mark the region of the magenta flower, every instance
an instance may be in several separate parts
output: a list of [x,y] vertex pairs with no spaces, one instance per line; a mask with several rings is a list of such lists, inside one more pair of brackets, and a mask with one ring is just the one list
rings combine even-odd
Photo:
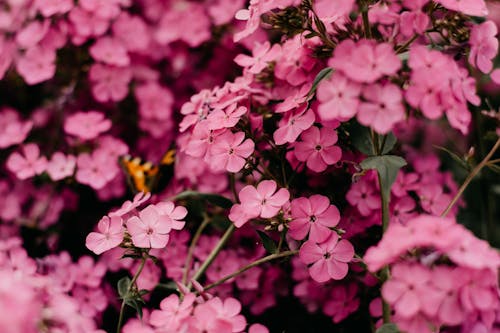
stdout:
[[359,298],[355,296],[357,296],[358,288],[356,284],[352,283],[346,285],[339,285],[334,287],[329,295],[328,299],[325,303],[323,307],[323,311],[326,315],[331,316],[334,323],[339,323],[359,308],[360,302]]
[[348,192],[346,196],[347,201],[352,205],[356,207],[362,216],[366,216],[370,215],[373,210],[380,209],[381,205],[380,197],[377,190],[371,183],[364,179],[363,179],[358,182],[353,184]]
[[493,60],[497,54],[498,50],[498,40],[496,37],[498,31],[496,24],[492,21],[487,21],[478,25],[473,25],[471,32],[469,41],[471,48],[468,59],[470,64],[475,66],[484,73],[489,73],[493,68]]
[[134,216],[128,219],[126,223],[127,229],[132,238],[133,244],[138,247],[145,248],[163,248],[167,245],[169,238],[169,233],[171,229],[170,217],[162,215],[154,205],[150,205],[139,212],[139,216]]
[[333,231],[330,229],[336,226],[340,220],[340,214],[337,208],[333,205],[331,205],[329,200],[327,197],[320,195],[314,195],[309,198],[302,197],[292,200],[291,205],[291,214],[292,220],[289,225],[289,234],[293,239],[302,240],[309,232],[309,239],[318,243],[320,243],[328,239],[331,235]]
[[97,190],[102,189],[105,185],[113,180],[120,171],[116,161],[116,157],[112,156],[109,152],[103,149],[98,149],[91,153],[81,153],[77,158],[77,171],[75,177],[78,182],[88,185]]
[[341,149],[335,145],[338,139],[337,133],[332,128],[324,127],[318,130],[318,127],[313,126],[302,133],[301,136],[302,141],[296,143],[294,151],[297,160],[305,162],[308,168],[316,172],[321,172],[326,170],[327,166],[337,163],[341,159],[342,153]]
[[56,61],[56,54],[55,50],[38,46],[33,47],[28,49],[24,55],[17,60],[16,67],[17,71],[23,78],[27,84],[32,85],[51,79],[54,75],[56,70],[55,59]]
[[51,178],[51,179],[55,181],[60,180],[73,175],[76,165],[76,160],[75,156],[71,155],[66,155],[61,152],[55,152],[52,156],[50,160],[47,165],[47,172]]
[[256,189],[254,186],[250,185],[245,186],[239,193],[240,205],[234,205],[231,210],[229,217],[231,221],[233,221],[237,227],[240,227],[249,220],[260,216],[262,218],[270,218],[276,216],[282,207],[290,198],[289,190],[282,188],[276,191],[277,185],[275,181],[271,180],[265,180],[260,182]]
[[210,156],[209,161],[214,170],[219,170],[224,169],[232,173],[239,172],[244,167],[246,160],[254,151],[254,142],[250,139],[245,139],[245,133],[241,132],[235,133],[228,132],[221,136],[220,136],[210,149]]
[[125,98],[129,91],[128,86],[132,79],[132,71],[127,67],[121,67],[109,66],[97,63],[91,66],[89,73],[89,78],[92,83],[92,93],[95,99],[100,102],[116,101],[120,101]]
[[31,130],[33,125],[33,121],[21,121],[21,120],[18,114],[14,109],[8,108],[2,108],[0,112],[0,127],[2,130],[0,133],[0,149],[3,149],[15,144],[19,144],[23,142],[26,138]]
[[246,321],[244,317],[239,314],[241,310],[241,305],[235,298],[228,298],[223,301],[217,297],[198,305],[194,310],[194,317],[195,319],[194,324],[196,328],[194,332],[221,333],[242,332],[246,325]]
[[14,173],[16,177],[22,180],[29,178],[42,173],[46,170],[47,164],[47,160],[44,156],[40,156],[40,149],[35,143],[25,144],[22,148],[23,155],[17,152],[12,153],[7,160],[6,165],[7,169]]
[[286,114],[285,118],[280,122],[280,127],[274,132],[273,137],[276,144],[281,145],[287,143],[291,143],[295,142],[300,134],[312,126],[315,120],[315,116],[313,111],[311,109],[307,109],[305,104],[304,107],[299,109],[295,112]]
[[186,208],[182,206],[175,206],[173,202],[169,201],[164,201],[156,204],[156,207],[159,212],[161,216],[167,216],[170,220],[171,228],[175,230],[180,230],[184,227],[186,222],[182,220],[187,216],[188,212]]
[[111,216],[113,217],[104,216],[98,223],[98,232],[92,232],[87,236],[86,241],[86,247],[98,255],[104,252],[116,247],[122,243],[124,235],[123,220],[118,216]]
[[427,294],[428,284],[431,278],[430,271],[423,266],[403,263],[392,266],[391,277],[382,287],[382,296],[388,303],[392,305],[397,314],[405,318],[409,318],[415,316],[424,307],[422,302],[425,297],[421,296]]
[[440,4],[445,8],[464,13],[465,14],[473,16],[485,16],[488,14],[488,10],[484,1],[485,0],[437,0],[435,1]]
[[195,294],[191,293],[185,295],[182,301],[180,300],[178,296],[174,294],[162,300],[160,304],[160,310],[153,310],[149,322],[155,327],[167,330],[172,333],[180,328],[182,323],[190,316],[193,309],[193,304],[196,298]]
[[64,127],[65,133],[73,135],[84,140],[90,140],[96,138],[101,133],[108,131],[112,125],[111,121],[105,118],[104,114],[96,111],[90,111],[86,112],[78,112],[70,116],[65,120]]
[[128,55],[127,50],[121,42],[117,40],[110,37],[101,37],[89,48],[89,52],[94,59],[102,62],[109,65],[120,66],[128,66],[130,63],[130,59]]
[[348,39],[341,42],[336,48],[334,52],[334,57],[330,59],[328,64],[335,69],[340,71],[346,76],[352,80],[362,83],[372,83],[385,75],[387,76],[395,74],[401,67],[401,61],[394,51],[392,45],[385,43],[378,44],[374,41],[365,39],[361,40],[356,43],[352,40]]
[[326,282],[331,279],[340,280],[346,276],[348,271],[348,264],[352,259],[354,255],[354,249],[352,245],[349,241],[343,239],[339,241],[339,237],[336,233],[332,233],[330,238],[329,238],[324,242],[319,244],[314,241],[309,240],[304,243],[300,249],[299,256],[302,262],[308,265],[312,264],[309,268],[309,273],[314,280],[321,283]]
[[208,128],[212,130],[220,129],[225,128],[231,128],[235,126],[241,118],[248,110],[245,106],[241,106],[237,107],[237,102],[228,107],[224,110],[220,109],[216,109],[208,115],[207,120],[209,121]]
[[327,121],[336,119],[342,121],[347,120],[356,115],[360,101],[361,85],[348,79],[343,75],[336,71],[328,80],[325,80],[320,83],[317,90],[317,98],[320,103],[318,107],[318,114],[321,120]]
[[374,84],[366,87],[363,91],[363,96],[366,101],[360,104],[357,116],[358,121],[362,124],[373,128],[377,133],[385,134],[392,130],[395,124],[401,121],[405,118],[405,110],[402,103],[402,94],[400,88],[393,84],[387,84],[383,85]]
[[248,72],[254,74],[260,73],[263,69],[267,67],[268,63],[275,60],[280,56],[281,52],[281,48],[280,44],[274,44],[271,48],[271,45],[267,40],[264,44],[256,43],[252,51],[252,56],[245,55],[240,53],[234,60],[237,64],[243,67],[248,68]]

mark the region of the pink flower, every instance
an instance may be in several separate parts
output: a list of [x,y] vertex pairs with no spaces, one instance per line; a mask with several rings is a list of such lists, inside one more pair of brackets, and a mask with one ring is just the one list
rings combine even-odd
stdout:
[[35,46],[28,49],[24,55],[18,59],[16,66],[18,73],[23,77],[27,84],[32,85],[51,79],[54,75],[56,70],[55,59],[56,61],[56,52],[52,49],[44,48],[39,46]]
[[111,128],[112,124],[110,120],[106,119],[102,113],[95,111],[90,111],[86,112],[78,112],[70,116],[65,120],[64,127],[65,133],[73,135],[84,140],[89,140],[93,139],[97,137],[102,133],[107,131]]
[[160,310],[153,310],[149,322],[155,327],[168,330],[169,332],[173,332],[179,330],[183,322],[188,318],[189,318],[193,309],[193,305],[196,298],[195,294],[190,293],[185,295],[182,302],[176,294],[171,295],[161,301],[160,306]]
[[409,318],[415,316],[424,307],[422,302],[425,297],[420,297],[427,294],[426,290],[429,288],[428,284],[431,277],[429,270],[423,266],[415,264],[409,264],[403,263],[393,266],[391,273],[391,278],[382,286],[382,296],[388,303],[392,305],[397,314],[405,318]]
[[381,205],[380,196],[377,190],[371,183],[364,179],[363,179],[358,182],[353,184],[348,192],[346,196],[347,201],[352,205],[356,207],[362,216],[367,216],[371,214],[373,210],[380,209]]
[[146,193],[142,192],[138,192],[134,197],[132,201],[129,200],[125,201],[119,209],[112,212],[108,214],[110,217],[117,216],[122,217],[128,213],[133,211],[134,209],[138,207],[143,203],[147,201],[151,197],[151,193],[149,192]]
[[40,149],[35,143],[25,144],[22,148],[23,155],[17,152],[12,153],[7,160],[6,165],[7,169],[14,173],[16,177],[22,180],[38,175],[42,173],[46,170],[47,164],[47,160],[44,156],[40,156]]
[[207,117],[207,121],[209,122],[208,127],[209,129],[213,130],[225,128],[230,128],[235,126],[241,118],[248,110],[245,106],[239,106],[239,108],[235,102],[224,110],[220,109],[216,109],[210,113]]
[[372,83],[385,75],[387,76],[395,74],[401,67],[401,61],[395,53],[391,45],[387,43],[382,43],[378,44],[374,41],[365,39],[361,40],[356,43],[350,39],[346,39],[339,44],[335,49],[334,53],[334,57],[329,60],[329,66],[340,71],[349,78],[357,82],[364,83]]
[[129,67],[121,67],[109,66],[97,63],[96,63],[91,66],[89,73],[89,78],[92,83],[92,93],[95,99],[100,102],[115,101],[121,101],[128,95],[128,86],[132,79],[132,73]]
[[167,245],[171,228],[170,218],[166,216],[161,215],[157,208],[153,205],[150,205],[139,212],[139,216],[134,216],[128,219],[126,223],[127,229],[132,238],[133,244],[138,247],[147,248],[163,248]]
[[357,113],[361,89],[361,85],[348,79],[343,75],[336,71],[329,79],[321,82],[318,87],[317,94],[317,98],[320,103],[318,107],[318,115],[322,120],[327,121],[336,119],[342,121],[350,119]]
[[234,205],[232,208],[229,216],[230,220],[234,222],[237,227],[240,227],[250,219],[258,217],[265,218],[270,218],[276,215],[284,204],[289,201],[290,194],[287,189],[282,188],[276,191],[277,185],[275,181],[269,180],[260,181],[256,189],[254,186],[250,185],[245,186],[238,194],[241,205]]
[[142,51],[146,50],[151,41],[150,34],[151,34],[145,21],[139,16],[134,16],[130,15],[126,12],[122,11],[119,16],[113,24],[112,28],[114,36],[121,41],[128,51]]
[[292,113],[287,113],[280,123],[280,127],[274,132],[273,137],[276,144],[281,145],[287,143],[291,143],[295,142],[300,134],[312,126],[315,120],[315,116],[313,111],[310,109],[306,109],[307,105],[303,105],[305,106]]
[[74,6],[73,0],[35,0],[34,6],[39,10],[44,17],[50,17],[56,14],[64,14],[70,11]]
[[314,241],[309,240],[304,243],[300,249],[299,256],[302,262],[308,265],[312,264],[309,268],[309,273],[314,280],[320,283],[326,282],[331,279],[340,280],[346,276],[348,271],[348,264],[352,259],[354,255],[354,249],[350,242],[343,239],[339,241],[339,237],[336,233],[332,233],[330,237],[324,242],[319,244]]
[[337,163],[341,159],[342,153],[341,149],[335,145],[338,139],[336,132],[332,128],[324,127],[320,129],[314,126],[313,126],[301,134],[301,141],[296,143],[294,151],[297,160],[305,162],[308,168],[316,172],[321,172],[326,170],[327,166]]
[[102,189],[105,185],[113,180],[120,171],[115,157],[113,156],[107,151],[103,149],[97,149],[92,154],[84,153],[77,156],[77,170],[75,178],[80,183],[88,185],[97,190]]
[[454,10],[468,15],[475,16],[485,16],[488,14],[488,10],[484,1],[485,0],[436,0],[436,2],[440,4],[444,7],[448,9]]
[[176,230],[180,230],[184,227],[186,222],[181,219],[185,218],[188,213],[187,209],[182,206],[175,206],[173,202],[169,201],[163,201],[156,204],[156,207],[159,212],[161,216],[167,216],[170,220],[170,224],[172,229]]
[[339,285],[334,287],[329,295],[328,299],[325,303],[323,307],[323,311],[326,315],[331,316],[334,323],[339,323],[359,308],[360,302],[359,298],[355,297],[357,296],[358,288],[356,284],[352,283],[346,285]]
[[254,151],[254,142],[250,139],[245,139],[245,133],[241,132],[235,133],[228,132],[218,138],[211,148],[209,162],[214,170],[219,170],[224,169],[233,173],[238,172],[244,167],[246,160]]
[[87,236],[86,241],[86,247],[98,255],[104,252],[116,247],[122,243],[124,235],[123,222],[122,218],[118,216],[111,216],[113,217],[104,216],[98,223],[98,232],[92,232]]
[[498,40],[496,37],[498,31],[496,24],[492,21],[487,21],[478,25],[473,25],[470,35],[469,44],[470,42],[471,47],[468,60],[470,64],[477,67],[477,68],[484,73],[489,73],[493,68],[493,64],[492,60],[496,57],[498,50]]
[[239,54],[234,60],[237,64],[243,67],[247,68],[249,73],[256,74],[260,73],[263,69],[267,67],[268,63],[275,60],[280,56],[281,52],[281,48],[280,44],[274,44],[271,48],[271,45],[267,40],[264,44],[256,43],[253,49],[252,53],[252,57],[243,54]]
[[199,331],[194,332],[219,333],[223,333],[242,332],[247,324],[244,316],[239,314],[241,310],[241,305],[235,298],[228,298],[223,301],[217,297],[197,306],[194,310],[195,326]]
[[381,85],[376,84],[367,86],[363,91],[363,96],[366,101],[360,104],[357,116],[358,121],[363,125],[372,127],[377,133],[385,134],[392,130],[395,124],[401,121],[405,118],[405,110],[402,103],[402,94],[400,88],[393,84],[389,84]]
[[26,138],[31,130],[33,125],[32,121],[21,121],[18,114],[15,110],[9,108],[5,108],[0,111],[0,127],[2,130],[0,133],[0,149],[6,148],[12,145],[18,144],[23,142]]
[[128,55],[127,50],[120,41],[117,40],[110,37],[101,37],[90,47],[89,51],[91,55],[95,60],[100,61],[104,63],[109,65],[120,66],[128,66],[130,63],[130,59]]
[[71,155],[65,155],[61,152],[55,152],[52,156],[50,160],[47,165],[47,172],[53,181],[57,181],[73,175],[76,165],[76,160],[75,156]]
[[278,104],[275,111],[278,113],[281,113],[289,111],[293,109],[299,108],[301,105],[307,101],[307,96],[311,88],[311,84],[303,84],[299,89],[295,89],[290,92],[286,97],[283,102]]
[[340,220],[340,214],[336,206],[332,205],[327,197],[320,195],[313,195],[309,198],[302,197],[292,200],[291,205],[291,216],[292,220],[289,225],[289,234],[293,239],[302,240],[309,232],[309,240],[320,243],[328,239],[333,232],[330,228],[336,227]]

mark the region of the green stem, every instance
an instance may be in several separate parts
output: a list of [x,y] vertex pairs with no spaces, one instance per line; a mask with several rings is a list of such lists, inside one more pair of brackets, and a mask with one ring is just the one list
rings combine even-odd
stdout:
[[274,254],[270,255],[257,260],[249,264],[219,280],[205,287],[204,290],[208,290],[213,288],[239,275],[252,268],[273,260],[290,256],[296,255],[298,252],[298,250],[292,250]]
[[[136,283],[137,280],[144,268],[148,257],[147,253],[146,255],[143,254],[140,265],[137,272],[135,274],[130,283],[127,293],[131,291]],[[123,321],[125,306],[125,300],[122,300],[117,327],[116,332],[116,333],[120,333],[121,326]]]
[[469,184],[472,180],[488,162],[500,146],[500,137],[495,144],[483,160],[473,169],[459,189],[455,196],[446,208],[441,215],[441,217],[445,217],[456,203],[459,199]]
[[[193,280],[198,281],[199,279],[205,272],[211,264],[216,258],[222,249],[234,232],[235,228],[234,224],[231,224],[219,241],[215,248],[212,251],[199,269],[193,277]],[[189,290],[192,286],[191,281],[188,285]]]
[[206,226],[210,223],[210,220],[206,214],[202,222],[196,231],[191,242],[190,246],[188,250],[188,254],[185,262],[183,276],[182,280],[182,284],[186,285],[188,277],[189,272],[191,267],[194,250],[198,241],[201,236],[202,233]]

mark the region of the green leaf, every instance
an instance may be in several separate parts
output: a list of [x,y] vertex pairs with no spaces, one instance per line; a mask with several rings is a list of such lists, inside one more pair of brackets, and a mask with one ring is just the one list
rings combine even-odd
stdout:
[[456,154],[446,148],[441,146],[433,145],[435,148],[445,152],[463,168],[466,170],[470,170],[470,166],[461,158]]
[[[384,136],[383,136],[380,142],[380,146],[379,148],[381,152],[381,155],[384,155],[389,153],[394,147],[397,141],[397,139],[393,133],[391,132]],[[385,142],[384,140],[385,138]],[[383,147],[382,145],[383,143]]]
[[169,290],[176,291],[178,288],[177,284],[174,281],[170,281],[166,283],[158,283],[155,288],[159,288]]
[[398,173],[399,169],[407,164],[405,160],[399,156],[391,155],[385,155],[381,156],[375,156],[369,157],[360,163],[361,167],[365,170],[374,169],[379,173],[382,191],[386,198],[389,198],[390,193],[390,189],[396,178]]
[[128,277],[124,277],[120,279],[117,284],[117,290],[120,297],[120,298],[124,299],[128,297],[131,281],[132,280]]
[[397,326],[393,323],[388,323],[384,324],[376,330],[376,333],[400,333],[400,332]]
[[135,309],[138,314],[140,319],[142,320],[143,313],[142,308],[142,304],[139,303],[144,303],[141,298],[139,302],[137,299],[131,298],[126,300],[125,299],[125,304],[126,304],[134,309]]
[[218,215],[214,215],[216,216],[213,216],[210,222],[211,225],[218,230],[223,231],[227,230],[227,228],[231,225],[231,221],[229,220],[227,216]]
[[272,254],[277,253],[277,247],[274,241],[265,233],[259,230],[257,230],[257,232],[262,241],[264,247],[268,253]]
[[331,75],[333,71],[333,69],[329,67],[325,67],[327,68],[322,69],[316,76],[314,80],[311,88],[307,95],[307,98],[309,98],[315,93],[320,82],[325,79],[328,79]]
[[366,155],[375,155],[373,148],[370,130],[366,127],[362,126],[354,121],[349,128],[349,132],[352,143],[355,148]]
[[220,195],[208,193],[203,193],[189,190],[187,191],[182,192],[174,197],[174,200],[179,200],[186,199],[190,197],[195,197],[203,199],[214,205],[227,209],[232,207],[233,203],[230,199],[227,198]]
[[487,167],[493,171],[500,174],[500,166],[495,164],[486,164]]

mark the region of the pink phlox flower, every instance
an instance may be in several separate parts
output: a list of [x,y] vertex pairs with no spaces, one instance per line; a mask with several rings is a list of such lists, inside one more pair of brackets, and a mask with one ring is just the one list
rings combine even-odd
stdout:
[[148,83],[137,86],[134,92],[139,104],[139,113],[141,117],[157,120],[170,120],[173,111],[172,108],[174,101],[174,96],[171,91],[155,82],[148,82]]
[[77,170],[75,178],[80,183],[88,185],[97,190],[101,189],[108,183],[112,181],[120,171],[116,157],[109,154],[109,152],[104,149],[98,149],[90,154],[88,153],[83,153],[77,156]]
[[102,102],[114,101],[114,102],[123,100],[128,95],[128,86],[132,79],[132,73],[129,67],[124,67],[108,66],[100,63],[96,63],[91,66],[89,73],[89,78],[92,83],[92,94],[97,101]]
[[363,216],[367,216],[371,214],[373,210],[380,209],[381,205],[380,197],[377,190],[372,182],[368,181],[364,178],[358,182],[353,184],[348,192],[346,196],[347,201],[358,209],[359,213]]
[[100,262],[96,263],[92,257],[88,256],[84,256],[79,259],[77,263],[72,269],[76,272],[75,277],[75,283],[81,285],[93,288],[100,286],[102,279],[106,273],[107,270],[105,265]]
[[421,207],[428,213],[438,216],[445,210],[447,206],[451,201],[452,197],[447,193],[443,193],[443,189],[442,185],[434,184],[428,184],[417,189],[417,193],[419,197]]
[[402,103],[402,94],[401,90],[398,86],[388,83],[390,84],[380,85],[376,84],[367,86],[363,91],[363,97],[365,98],[365,102],[361,103],[357,116],[358,121],[363,125],[372,127],[377,133],[385,134],[392,130],[395,124],[401,121],[405,118],[405,110]]
[[485,16],[488,14],[488,10],[486,4],[484,0],[436,0],[436,2],[440,4],[444,7],[448,9],[464,13],[464,14],[474,16]]
[[461,274],[460,271],[454,268],[443,266],[438,266],[432,269],[430,283],[425,290],[425,297],[421,297],[423,305],[421,310],[430,317],[437,317],[441,323],[453,326],[460,324],[464,319],[464,311],[460,305],[459,294],[461,288],[464,283],[466,275]]
[[89,140],[93,139],[97,137],[102,133],[107,131],[111,128],[112,124],[110,120],[105,118],[104,114],[100,112],[96,111],[90,111],[86,112],[78,112],[70,116],[65,120],[64,127],[64,131],[68,134],[73,135],[81,139],[85,140]]
[[233,205],[229,216],[230,220],[234,222],[237,227],[240,227],[250,219],[258,217],[265,218],[271,218],[277,214],[285,203],[287,203],[290,197],[288,189],[282,188],[276,191],[277,185],[275,181],[271,180],[263,180],[257,186],[257,188],[251,185],[245,186],[238,194],[241,205]]
[[17,71],[23,78],[27,84],[32,85],[37,84],[50,79],[54,76],[56,69],[55,61],[56,59],[56,53],[54,49],[38,46],[30,47],[17,61],[16,66]]
[[225,134],[220,136],[216,142],[212,146],[210,150],[210,155],[209,162],[213,170],[224,170],[235,173],[240,171],[246,165],[246,159],[254,152],[254,142],[250,139],[245,139],[245,133],[241,132],[236,133],[226,132]]
[[417,212],[415,211],[416,205],[415,200],[409,196],[403,196],[405,197],[398,198],[398,200],[391,201],[391,206],[392,212],[390,222],[393,223],[400,223],[404,224],[408,220],[417,216]]
[[72,42],[78,45],[82,44],[90,37],[95,37],[103,35],[109,27],[110,21],[97,15],[82,8],[77,6],[69,12],[69,20],[71,23],[72,38]]
[[[236,256],[235,252],[224,251],[226,252],[221,252],[219,256],[214,260],[211,266],[207,269],[206,276],[209,282],[213,282],[217,281],[237,270],[242,266],[242,260]],[[226,282],[230,283],[234,281],[234,279],[231,279]]]
[[355,3],[355,0],[347,0],[335,2],[331,2],[327,0],[319,0],[314,3],[314,8],[316,13],[318,13],[318,17],[326,24],[327,29],[331,29],[332,24],[330,23],[335,23],[336,26],[343,27],[345,22],[346,22],[350,19],[348,17],[351,12]]
[[47,165],[46,171],[52,180],[56,181],[72,176],[75,170],[76,164],[76,157],[72,155],[66,155],[61,152],[55,152],[52,156],[50,160]]
[[185,148],[185,153],[190,156],[195,157],[204,157],[207,161],[210,156],[211,148],[220,138],[224,138],[225,133],[229,131],[226,128],[218,130],[211,130],[203,123],[199,123],[194,129]]
[[117,39],[121,41],[128,51],[137,52],[145,51],[150,43],[151,40],[150,35],[150,31],[145,21],[139,16],[130,15],[126,12],[122,11],[112,26],[113,34]]
[[169,201],[163,201],[156,204],[156,207],[159,212],[161,216],[167,216],[170,220],[171,228],[174,230],[179,230],[183,229],[186,223],[183,219],[187,216],[188,212],[186,208],[182,206],[175,206],[173,202]]
[[74,2],[71,0],[34,0],[34,7],[37,8],[44,17],[48,18],[57,14],[64,14],[70,11],[74,6]]
[[213,3],[211,3],[208,9],[208,12],[214,24],[218,26],[230,23],[233,20],[236,13],[239,10],[244,6],[245,2],[244,0],[239,0],[235,1],[231,0],[218,0]]
[[317,63],[317,61],[313,55],[313,48],[318,45],[318,39],[308,39],[304,40],[303,36],[298,34],[293,38],[286,41],[282,47],[282,55],[274,68],[274,75],[278,78],[288,82],[293,86],[300,86],[312,79],[314,72],[313,70]]
[[123,221],[121,217],[117,216],[104,216],[99,222],[97,227],[99,232],[91,232],[86,238],[86,247],[98,255],[104,252],[116,247],[122,243],[124,235]]
[[327,121],[337,119],[341,121],[349,120],[351,118],[356,115],[360,101],[361,85],[348,79],[337,71],[330,76],[330,78],[321,82],[318,87],[316,94],[319,102],[318,113],[320,119]]
[[323,306],[323,311],[326,315],[331,316],[334,323],[338,323],[347,318],[350,314],[354,312],[359,308],[360,302],[359,298],[355,297],[357,296],[358,288],[356,284],[352,283],[346,285],[340,285],[333,287],[329,295],[330,296]]
[[378,44],[374,41],[364,39],[357,42],[348,39],[341,42],[336,48],[334,53],[334,57],[329,60],[328,65],[339,71],[352,80],[362,83],[372,83],[385,75],[387,76],[395,74],[401,67],[401,61],[394,51],[391,45],[387,43],[382,43]]
[[243,67],[247,68],[248,72],[253,74],[257,74],[261,72],[265,68],[266,68],[269,62],[277,60],[281,53],[281,48],[280,44],[275,44],[271,47],[271,43],[267,41],[263,43],[256,43],[252,51],[252,56],[241,54],[235,57],[234,61],[239,65]]
[[295,146],[294,153],[298,161],[305,162],[308,168],[316,172],[321,172],[326,170],[327,166],[337,163],[342,158],[342,150],[336,145],[338,138],[336,131],[332,128],[324,127],[320,128],[313,126],[300,134],[301,141],[296,143]]
[[307,102],[307,96],[311,88],[311,84],[303,84],[300,88],[292,90],[291,94],[288,94],[284,101],[278,104],[274,112],[281,113],[286,112],[300,107],[303,103]]
[[316,243],[315,241],[309,240],[304,243],[300,249],[299,256],[302,262],[308,265],[312,265],[309,268],[309,273],[314,280],[320,283],[329,281],[330,279],[339,280],[343,279],[348,274],[348,264],[352,259],[354,255],[354,249],[352,245],[349,241],[343,239],[339,241],[339,237],[336,233],[332,233],[328,239],[322,243]]
[[15,38],[16,42],[20,48],[24,49],[28,49],[34,47],[41,42],[49,30],[50,26],[50,20],[45,20],[43,21],[32,21],[18,32],[16,34]]
[[409,173],[399,172],[396,178],[395,182],[391,188],[391,193],[398,197],[402,197],[407,195],[409,191],[415,191],[418,187],[419,176],[415,173]]
[[119,209],[113,211],[108,214],[110,217],[117,216],[122,217],[129,213],[134,211],[134,210],[145,202],[150,199],[151,195],[150,191],[146,193],[142,192],[138,192],[134,197],[132,201],[128,200],[125,201]]
[[121,42],[116,39],[109,37],[101,37],[88,49],[91,55],[95,60],[100,61],[108,65],[121,66],[128,66],[130,63],[130,59],[126,48]]
[[31,130],[33,126],[33,121],[21,121],[19,115],[15,110],[8,108],[3,108],[0,112],[0,128],[2,128],[2,132],[0,134],[0,149],[3,149],[13,145],[22,143],[26,138]]
[[461,268],[457,274],[461,277],[462,280],[465,280],[460,289],[460,303],[466,312],[487,311],[493,309],[498,309],[500,299],[497,292],[497,273],[490,270],[474,270]]
[[115,18],[120,14],[121,10],[120,5],[123,5],[125,3],[121,0],[80,0],[79,5],[84,9],[96,16],[109,20]]
[[460,225],[461,233],[461,239],[450,246],[446,253],[451,260],[458,265],[474,269],[489,269],[495,272],[500,266],[500,255],[496,250],[491,248],[488,242],[477,238],[468,230],[461,226]]
[[33,143],[30,143],[22,146],[22,155],[16,151],[10,154],[7,160],[6,165],[7,169],[14,173],[18,179],[22,180],[38,175],[42,173],[46,170],[47,166],[47,161],[46,157],[40,155],[40,151],[39,146]]
[[280,127],[274,132],[273,136],[274,140],[277,145],[282,145],[286,143],[291,143],[295,142],[300,134],[312,126],[315,120],[315,116],[313,111],[311,109],[307,109],[307,105],[305,105],[292,113],[287,113],[284,118],[280,121],[279,125]]
[[108,299],[106,294],[100,289],[91,289],[79,286],[76,286],[72,291],[72,296],[77,303],[78,303],[79,311],[83,316],[91,318],[101,314],[105,310],[108,305]]
[[239,314],[241,310],[241,305],[235,298],[228,298],[223,301],[220,298],[216,297],[206,302],[197,306],[194,311],[194,317],[196,321],[196,326],[200,327],[202,332],[213,333],[231,333],[242,332],[246,325],[246,320],[243,315]]
[[468,60],[470,64],[477,67],[482,73],[489,73],[493,68],[493,64],[492,60],[496,57],[498,50],[498,40],[496,37],[498,30],[496,24],[492,21],[487,21],[478,25],[473,25],[471,30],[469,42],[471,46]]
[[143,248],[163,248],[167,245],[169,238],[169,233],[171,229],[171,219],[165,215],[161,215],[158,209],[154,205],[150,205],[139,212],[139,216],[133,216],[126,221],[127,230],[131,236],[134,245]]
[[244,106],[239,106],[235,103],[227,107],[225,110],[221,109],[216,109],[207,116],[208,124],[209,129],[214,130],[224,128],[231,128],[235,126],[241,118],[241,117],[247,113],[248,109]]
[[289,234],[293,239],[302,240],[309,232],[309,239],[318,243],[320,243],[328,239],[333,231],[330,229],[336,226],[340,220],[340,213],[336,206],[332,205],[327,197],[320,195],[314,195],[309,198],[302,197],[292,200],[291,205],[291,216],[292,220],[289,224]]
[[262,325],[257,323],[258,324],[253,324],[249,327],[248,332],[249,333],[269,333],[269,331],[266,327]]
[[423,299],[420,295],[428,295],[429,284],[431,277],[430,271],[426,267],[419,265],[402,263],[393,266],[391,272],[391,278],[382,285],[382,296],[388,303],[392,305],[397,314],[405,318],[409,318],[415,315],[424,308]]
[[196,297],[193,293],[185,294],[181,302],[178,295],[174,294],[169,296],[161,301],[160,306],[160,310],[153,310],[150,317],[149,323],[153,326],[160,329],[164,329],[170,332],[177,332],[183,322],[191,315]]

